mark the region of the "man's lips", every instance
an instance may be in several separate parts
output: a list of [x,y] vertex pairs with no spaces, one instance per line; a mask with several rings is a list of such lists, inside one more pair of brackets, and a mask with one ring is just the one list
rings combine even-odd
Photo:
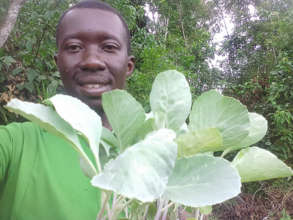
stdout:
[[112,87],[111,86],[110,84],[101,84],[97,83],[93,84],[94,83],[88,83],[90,84],[85,84],[79,85],[81,93],[86,96],[93,97],[101,96],[103,92],[110,91]]
[[75,75],[74,79],[76,82],[82,95],[89,97],[95,98],[96,97],[100,97],[104,92],[109,91],[112,89],[113,79],[111,78],[111,74],[102,72],[96,73],[79,72],[79,73]]

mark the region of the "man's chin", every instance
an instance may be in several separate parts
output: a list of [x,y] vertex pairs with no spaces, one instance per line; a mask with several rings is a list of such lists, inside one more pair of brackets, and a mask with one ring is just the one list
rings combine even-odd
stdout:
[[100,115],[103,113],[102,102],[101,104],[101,99],[88,99],[84,101],[88,106]]

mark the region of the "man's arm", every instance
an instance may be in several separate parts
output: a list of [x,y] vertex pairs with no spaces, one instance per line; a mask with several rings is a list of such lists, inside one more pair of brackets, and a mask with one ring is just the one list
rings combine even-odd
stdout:
[[15,129],[15,125],[11,124],[12,125],[4,126],[0,126],[0,182],[2,182],[7,174],[8,168],[11,161],[12,156],[13,152],[13,139],[11,135],[11,129],[13,130]]

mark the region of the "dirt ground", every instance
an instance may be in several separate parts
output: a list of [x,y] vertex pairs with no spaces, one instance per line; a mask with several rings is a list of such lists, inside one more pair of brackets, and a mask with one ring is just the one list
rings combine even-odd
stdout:
[[[293,180],[286,182],[286,186],[278,184],[266,183],[259,186],[261,187],[253,193],[243,193],[238,196],[237,197],[222,204],[214,206],[212,215],[214,218],[210,217],[206,219],[229,220],[280,220],[283,216],[283,220],[290,220],[289,216],[293,219]],[[285,215],[288,218],[284,218]]]

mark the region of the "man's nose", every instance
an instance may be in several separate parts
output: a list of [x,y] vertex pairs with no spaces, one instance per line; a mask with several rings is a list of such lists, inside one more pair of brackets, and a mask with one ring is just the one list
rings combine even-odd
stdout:
[[85,71],[93,71],[104,70],[105,68],[105,64],[102,56],[98,48],[94,47],[92,48],[90,48],[84,53],[83,58],[80,64],[81,65],[81,69]]

